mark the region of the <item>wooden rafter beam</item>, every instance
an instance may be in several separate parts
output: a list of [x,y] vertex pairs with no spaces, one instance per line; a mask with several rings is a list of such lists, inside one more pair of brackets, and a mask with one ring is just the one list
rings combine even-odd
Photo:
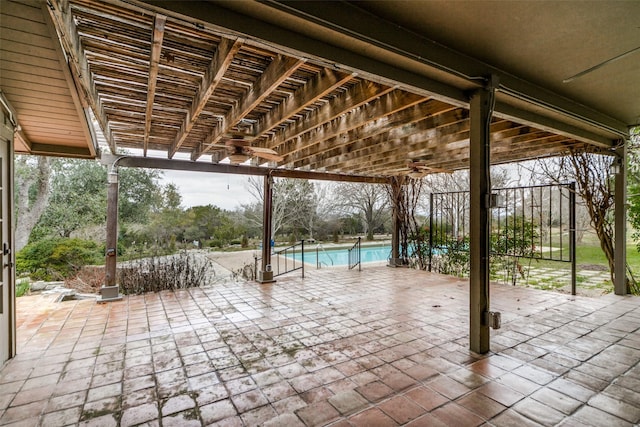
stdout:
[[[521,148],[514,150],[501,151],[496,153],[492,153],[492,164],[500,164],[509,163],[514,161],[514,155],[524,156],[517,161],[528,160],[565,155],[569,153],[572,148],[585,149],[589,144],[572,139],[564,141],[556,141],[551,144],[533,149],[529,147]],[[443,166],[451,170],[455,170],[468,168],[469,164],[468,157],[464,159],[450,160],[444,160]]]
[[83,52],[70,4],[68,1],[56,0],[50,0],[48,9],[51,17],[57,30],[61,44],[68,58],[68,64],[76,87],[81,97],[92,109],[97,120],[98,120],[104,136],[112,152],[116,153],[116,145],[106,114],[104,110],[89,68],[88,60]]
[[[435,151],[442,153],[449,153],[455,150],[469,150],[469,120],[438,127],[417,135],[412,138],[405,138],[367,147],[361,150],[350,152],[346,155],[334,157],[335,161],[326,168],[330,170],[369,170],[368,166],[377,169],[386,162],[392,168],[405,166],[407,161],[413,159],[423,159],[427,155]],[[498,141],[517,136],[527,132],[531,129],[509,121],[496,119],[491,125],[491,139],[494,144]],[[461,110],[467,117],[469,111]]]
[[159,70],[159,65],[164,35],[164,30],[167,16],[158,14],[155,16],[152,36],[150,57],[149,64],[149,71],[145,120],[145,124],[143,144],[143,155],[146,156],[148,147],[153,114],[153,108],[157,82],[157,78]]
[[223,77],[243,43],[242,39],[233,40],[225,38],[222,38],[200,84],[198,91],[195,96],[191,107],[183,121],[175,139],[168,153],[168,157],[172,158],[185,141],[196,122],[200,114],[204,109],[211,95],[222,80]]
[[338,156],[363,149],[381,142],[405,137],[446,123],[450,121],[458,121],[463,117],[454,117],[460,115],[460,111],[449,105],[436,100],[430,100],[392,114],[362,127],[338,136],[302,151],[296,156],[297,160],[288,166],[298,168],[304,163],[313,166],[333,157]]
[[338,169],[350,170],[351,168],[364,167],[371,162],[388,159],[393,156],[403,157],[404,161],[409,160],[406,153],[413,148],[421,148],[431,145],[435,147],[439,146],[443,147],[447,144],[454,143],[468,137],[468,111],[463,109],[458,109],[427,118],[417,132],[402,137],[391,139],[385,139],[383,135],[358,144],[354,150],[347,149],[346,153],[324,159],[311,167],[324,167],[329,170]]
[[337,118],[306,134],[289,141],[281,148],[281,152],[286,154],[289,159],[297,158],[301,161],[299,153],[306,149],[310,149],[314,151],[326,149],[324,142],[345,134],[352,130],[359,128],[402,110],[427,100],[423,96],[401,91],[392,91],[368,103],[355,108],[347,114],[342,114]]
[[192,161],[196,160],[202,155],[212,150],[220,141],[238,122],[255,108],[277,88],[281,84],[295,72],[306,61],[302,59],[278,55],[270,64],[264,72],[251,88],[242,98],[237,105],[232,108],[222,121],[221,126],[214,128],[203,144],[201,144],[192,152],[191,157]]
[[316,77],[294,92],[293,96],[288,99],[274,108],[267,114],[260,119],[256,127],[256,136],[260,136],[270,131],[307,107],[346,83],[356,76],[354,74],[339,72],[325,68]]
[[[550,148],[557,144],[561,144],[572,140],[566,136],[551,134],[545,131],[541,131],[532,134],[499,140],[492,142],[492,154],[525,152],[529,150],[533,151],[542,148]],[[467,147],[448,151],[444,153],[434,151],[425,156],[425,160],[452,161],[463,160],[469,157],[469,149]]]
[[303,120],[299,121],[282,131],[278,133],[266,144],[267,148],[278,150],[282,154],[286,154],[289,152],[286,147],[280,147],[286,142],[331,121],[345,113],[362,105],[393,90],[392,87],[380,85],[369,81],[361,81],[343,93],[310,114]]
[[[499,159],[503,163],[526,154],[531,159],[550,152],[562,152],[567,150],[567,144],[575,142],[564,136],[552,135],[546,132],[540,132],[536,144],[532,146],[528,144],[524,146],[512,143],[516,138],[495,139],[492,143],[492,158]],[[468,139],[464,143],[465,147],[452,150],[444,148],[439,150],[435,149],[418,153],[408,153],[412,156],[416,156],[428,166],[433,165],[444,169],[453,170],[465,168],[469,166],[469,154]],[[351,172],[360,174],[379,173],[405,167],[408,158],[397,157],[372,160],[362,167],[352,168]]]
[[[406,166],[407,161],[414,159],[422,160],[429,154],[434,152],[443,153],[449,153],[457,149],[468,150],[469,140],[469,120],[463,120],[458,122],[439,127],[407,137],[372,145],[362,150],[351,152],[344,156],[337,156],[335,162],[325,166],[327,170],[364,171],[377,170],[381,167],[397,168]],[[522,127],[511,122],[502,120],[497,120],[491,125],[492,141],[496,141],[523,132]],[[468,116],[468,110],[459,110],[466,116]]]

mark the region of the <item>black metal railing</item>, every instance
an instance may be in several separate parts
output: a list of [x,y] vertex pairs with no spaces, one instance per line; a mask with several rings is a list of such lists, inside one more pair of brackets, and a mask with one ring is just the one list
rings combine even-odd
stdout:
[[[492,189],[500,203],[493,207],[490,214],[491,246],[491,257],[513,258],[516,262],[506,263],[512,270],[509,274],[514,285],[517,275],[523,275],[518,259],[533,259],[571,263],[572,276],[571,281],[572,293],[575,294],[576,279],[575,270],[576,219],[575,212],[575,183],[566,183],[507,188]],[[431,193],[428,236],[425,236],[429,271],[435,270],[446,274],[465,275],[468,271],[469,235],[469,191],[459,191],[444,193]]]
[[[304,240],[301,241],[290,246],[272,252],[271,257],[273,276],[275,277],[295,271],[301,270],[302,278],[304,278]],[[262,257],[254,257],[254,281],[257,274],[259,261],[261,261]],[[300,256],[297,258],[297,253]]]
[[361,237],[358,237],[357,241],[348,251],[348,255],[349,269],[353,269],[356,265],[361,272]]

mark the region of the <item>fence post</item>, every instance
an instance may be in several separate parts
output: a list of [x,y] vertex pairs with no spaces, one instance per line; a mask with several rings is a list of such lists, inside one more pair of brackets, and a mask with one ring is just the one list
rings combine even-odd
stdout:
[[301,242],[301,253],[302,271],[302,278],[304,278],[305,277],[304,272],[304,239],[302,239]]
[[359,235],[358,240],[358,261],[359,271],[361,271],[361,267],[362,263],[361,258],[361,238]]

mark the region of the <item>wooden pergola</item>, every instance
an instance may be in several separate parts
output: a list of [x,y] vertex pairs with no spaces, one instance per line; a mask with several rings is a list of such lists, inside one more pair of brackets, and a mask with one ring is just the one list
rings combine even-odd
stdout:
[[[3,102],[14,121],[15,152],[90,158],[99,157],[105,151],[133,150],[135,154],[112,164],[265,175],[266,190],[273,175],[382,182],[399,175],[470,169],[472,210],[471,349],[482,353],[488,351],[488,202],[490,165],[565,154],[576,149],[624,156],[629,126],[637,123],[640,112],[640,87],[635,78],[640,58],[632,37],[633,18],[640,15],[639,3],[572,3],[573,11],[564,5],[535,2],[309,2],[82,0],[19,0],[2,2],[1,54]],[[232,152],[250,157],[257,152],[274,153],[281,161],[254,156],[251,166],[226,164]],[[624,244],[617,246],[622,264],[617,265],[616,293],[624,293]],[[624,171],[616,179],[617,206],[624,206]],[[616,241],[624,242],[624,209],[619,209]],[[92,127],[95,121],[102,131],[109,147],[99,147]],[[261,278],[268,282],[268,244],[265,248]],[[107,285],[114,285],[115,257],[107,257],[110,274]],[[547,29],[564,21],[564,37]],[[113,232],[116,218],[110,214]]]

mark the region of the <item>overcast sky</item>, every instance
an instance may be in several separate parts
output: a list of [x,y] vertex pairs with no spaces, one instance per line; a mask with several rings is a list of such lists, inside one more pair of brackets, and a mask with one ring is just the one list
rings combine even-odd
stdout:
[[172,182],[177,186],[182,196],[182,206],[187,207],[210,204],[226,210],[233,210],[243,204],[252,203],[255,201],[249,192],[247,184],[249,176],[240,175],[164,170],[163,174],[162,185]]

